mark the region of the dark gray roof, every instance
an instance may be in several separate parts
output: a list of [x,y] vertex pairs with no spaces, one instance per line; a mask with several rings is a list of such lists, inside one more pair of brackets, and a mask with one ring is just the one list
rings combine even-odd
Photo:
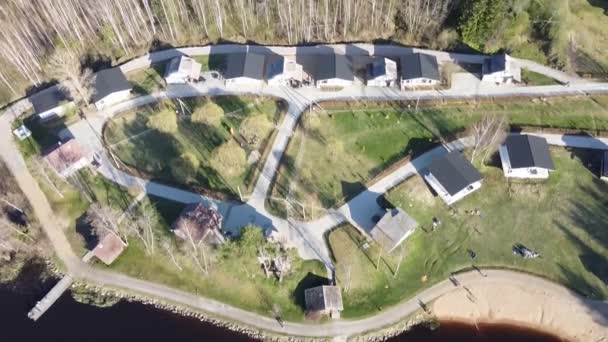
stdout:
[[96,73],[93,88],[94,86],[94,93],[92,97],[94,103],[111,94],[115,92],[126,90],[130,90],[132,87],[118,66],[113,68],[105,69],[100,71]]
[[343,310],[343,304],[340,289],[336,286],[330,286],[324,285],[305,290],[305,302],[307,311],[312,311],[335,310],[339,311]]
[[511,168],[518,168],[535,167],[544,168],[550,170],[554,170],[554,165],[549,150],[547,142],[545,138],[529,135],[509,135],[506,139],[505,144],[509,157]]
[[267,67],[266,74],[267,79],[270,79],[274,77],[283,73],[284,67],[284,58],[278,58],[272,62],[268,63]]
[[337,78],[347,80],[354,80],[354,76],[350,60],[345,55],[329,54],[320,54],[315,57],[312,67],[313,70],[305,70],[314,76],[314,80],[321,80]]
[[235,54],[228,54],[226,58],[226,66],[224,72],[224,78],[229,79],[241,77],[245,77],[262,80],[264,75],[264,55],[252,53],[237,53]]
[[505,71],[506,69],[506,55],[504,54],[499,54],[491,56],[484,61],[484,73],[492,73],[496,72]]
[[439,81],[440,80],[438,63],[435,56],[421,53],[415,53],[402,56],[400,61],[401,63],[401,75],[402,79],[414,79],[423,77],[426,78]]
[[53,86],[49,88],[37,93],[33,95],[29,98],[34,108],[35,113],[41,113],[61,106],[61,102],[66,101],[72,101],[72,100],[68,93],[57,86]]
[[602,168],[600,177],[608,177],[608,150],[607,150],[603,151]]
[[482,176],[468,160],[458,151],[452,151],[444,156],[433,161],[428,168],[428,170],[450,195],[454,195],[471,184],[482,179]]

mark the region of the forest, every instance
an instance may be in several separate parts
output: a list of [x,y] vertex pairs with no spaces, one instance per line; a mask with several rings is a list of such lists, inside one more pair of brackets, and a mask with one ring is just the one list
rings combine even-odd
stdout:
[[303,0],[41,0],[37,1],[5,0],[0,4],[0,22],[3,28],[0,33],[0,103],[6,103],[48,83],[54,76],[46,71],[52,55],[59,52],[77,56],[83,65],[101,62],[117,64],[149,51],[163,48],[221,43],[283,44],[287,45],[335,42],[384,42],[451,50],[491,53],[502,50],[523,57],[554,65],[565,70],[594,76],[605,75],[608,68],[608,1],[602,0]]

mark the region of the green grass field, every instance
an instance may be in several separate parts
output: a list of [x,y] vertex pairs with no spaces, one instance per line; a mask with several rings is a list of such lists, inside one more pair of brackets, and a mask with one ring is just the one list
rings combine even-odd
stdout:
[[542,74],[537,73],[526,69],[522,69],[521,72],[522,81],[527,85],[532,86],[559,85],[559,82]]
[[[316,215],[324,214],[323,208],[333,207],[352,197],[362,190],[364,185],[383,170],[406,156],[425,151],[438,141],[437,137],[442,136],[448,141],[452,140],[455,133],[461,133],[484,114],[504,114],[508,117],[512,126],[526,126],[591,130],[608,130],[608,96],[550,99],[543,101],[521,100],[515,103],[448,104],[436,107],[422,107],[417,111],[402,105],[384,106],[361,103],[342,108],[327,108],[327,114],[305,113],[289,145],[281,164],[268,206],[274,213],[285,215],[286,211],[281,199],[288,198],[296,200],[306,206],[318,208]],[[292,210],[291,214],[298,216],[299,210]]]
[[[606,228],[608,205],[605,200],[608,184],[600,180],[583,165],[590,163],[596,164],[599,154],[580,150],[568,151],[562,148],[552,148],[551,152],[557,169],[547,182],[533,183],[509,182],[503,177],[502,169],[491,166],[480,168],[485,178],[481,189],[457,203],[453,212],[437,197],[433,197],[426,185],[418,175],[388,193],[387,198],[392,204],[403,209],[418,221],[420,227],[403,245],[405,256],[397,276],[392,276],[397,264],[399,248],[382,262],[379,271],[375,268],[378,253],[374,246],[366,251],[361,248],[362,235],[350,226],[340,228],[330,233],[329,240],[336,261],[338,282],[345,288],[348,283],[348,268],[352,269],[349,292],[344,295],[345,317],[365,316],[409,298],[422,289],[447,278],[450,273],[476,266],[506,268],[525,271],[562,283],[587,296],[598,299],[608,298],[608,232]],[[518,242],[539,252],[542,257],[528,260],[512,254],[512,245]],[[438,217],[442,223],[434,232],[431,227],[432,217]],[[482,217],[465,213],[479,208]],[[473,263],[468,255],[469,249],[478,255]]]
[[127,80],[132,84],[134,93],[145,95],[153,93],[164,88],[165,86],[164,74],[167,63],[157,63],[148,68],[131,72],[126,74]]
[[[232,176],[214,166],[210,161],[215,151],[223,144],[231,139],[240,139],[239,130],[248,117],[262,116],[267,119],[271,127],[265,137],[254,144],[240,142],[248,156],[252,151],[257,151],[262,155],[273,130],[272,126],[280,121],[283,110],[281,102],[268,98],[248,98],[232,96],[223,96],[211,99],[223,109],[224,113],[220,126],[215,126],[192,122],[187,119],[179,120],[177,133],[169,134],[150,129],[146,126],[147,118],[168,104],[166,103],[140,109],[122,114],[109,121],[104,132],[105,139],[115,154],[124,163],[152,177],[174,184],[186,185],[198,190],[217,192],[237,196],[239,187],[243,194],[247,193],[252,185],[257,173],[257,162],[245,166],[245,171]],[[191,153],[201,162],[192,180],[177,179],[171,171],[171,160],[185,153]],[[185,104],[194,111],[209,99],[184,99]]]

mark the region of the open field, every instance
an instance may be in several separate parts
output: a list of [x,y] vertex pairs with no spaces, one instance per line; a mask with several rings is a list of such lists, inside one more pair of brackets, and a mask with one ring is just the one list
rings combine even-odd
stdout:
[[[325,268],[320,262],[295,260],[292,271],[280,282],[273,276],[266,278],[255,254],[257,244],[253,246],[253,253],[236,242],[230,242],[214,249],[208,248],[206,254],[209,261],[209,273],[205,274],[190,258],[183,250],[188,248],[183,242],[174,239],[168,228],[183,208],[183,204],[173,202],[158,198],[150,198],[159,215],[155,230],[159,241],[164,239],[173,245],[178,244],[175,255],[177,262],[183,269],[179,270],[159,242],[155,254],[147,255],[143,244],[135,238],[129,239],[129,246],[110,268],[110,269],[139,278],[160,283],[265,315],[271,316],[273,305],[279,305],[284,320],[300,321],[304,319],[303,292],[306,288],[325,283]],[[99,267],[107,267],[98,263]]]
[[[173,132],[162,132],[156,129],[151,129],[147,124],[151,116],[168,108],[180,109],[179,104],[167,102],[118,115],[106,124],[104,136],[113,153],[125,164],[149,177],[173,184],[185,185],[201,191],[220,193],[237,196],[239,187],[243,194],[247,193],[253,185],[257,171],[258,161],[249,158],[258,153],[262,155],[284,110],[280,101],[268,98],[248,98],[232,96],[224,96],[211,99],[184,99],[183,103],[194,113],[205,109],[208,102],[218,105],[223,112],[215,123],[195,121],[188,117],[177,120],[177,129]],[[178,172],[175,159],[184,155],[193,160],[192,176],[187,177],[186,172]],[[227,160],[224,164],[213,160]],[[224,150],[223,146],[231,146]]]
[[[405,104],[367,104],[362,102],[346,107],[328,107],[325,112],[320,111],[304,114],[283,158],[272,192],[273,199],[269,200],[269,209],[278,214],[286,214],[282,202],[276,199],[287,198],[298,201],[306,206],[315,206],[317,215],[325,214],[322,208],[333,207],[351,198],[362,190],[365,184],[400,159],[425,151],[438,142],[440,136],[449,141],[457,134],[466,134],[465,129],[486,114],[502,114],[508,116],[511,127],[528,126],[548,128],[564,128],[589,131],[608,130],[608,96],[591,97],[550,98],[545,101],[521,99],[512,103],[496,103],[486,102],[466,104],[449,104],[415,109],[415,103]],[[296,216],[298,211],[291,211]]]
[[[337,229],[328,236],[337,265],[338,282],[344,287],[348,282],[348,268],[352,270],[349,292],[344,296],[345,306],[344,316],[351,317],[366,315],[413,296],[416,292],[448,277],[450,273],[476,266],[481,267],[500,267],[526,271],[562,283],[591,298],[604,299],[608,297],[608,273],[605,266],[608,262],[608,235],[606,229],[608,206],[605,200],[608,184],[598,179],[586,166],[597,166],[599,154],[595,152],[551,148],[556,170],[547,182],[533,183],[507,182],[498,166],[485,166],[480,169],[484,176],[484,183],[481,189],[456,204],[453,212],[437,197],[433,197],[429,189],[419,176],[410,179],[388,193],[386,197],[390,203],[403,209],[418,221],[420,226],[412,236],[404,242],[405,257],[397,276],[393,277],[400,252],[398,248],[376,271],[377,250],[372,248],[365,251],[359,248],[360,233],[350,226]],[[512,254],[512,245],[518,242],[539,252],[542,257],[535,259],[524,259]],[[433,217],[438,217],[443,223],[433,232],[431,223]],[[479,208],[481,216],[466,213]],[[468,250],[477,253],[473,262],[469,256]]]

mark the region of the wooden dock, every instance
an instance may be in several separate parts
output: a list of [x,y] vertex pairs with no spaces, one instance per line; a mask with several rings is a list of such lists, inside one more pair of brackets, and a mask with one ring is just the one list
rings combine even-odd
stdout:
[[48,292],[46,296],[36,303],[36,305],[32,308],[28,314],[28,317],[33,320],[36,321],[50,308],[73,283],[73,279],[70,275],[66,275]]

